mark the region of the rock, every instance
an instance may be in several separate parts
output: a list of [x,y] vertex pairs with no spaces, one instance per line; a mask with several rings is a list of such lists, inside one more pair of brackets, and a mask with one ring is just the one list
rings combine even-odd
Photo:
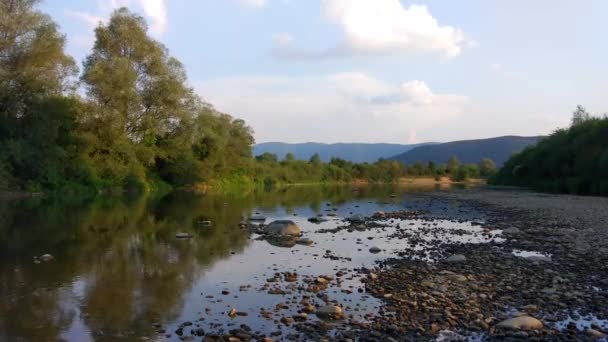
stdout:
[[188,233],[176,233],[175,237],[179,239],[187,239],[192,238],[192,235]]
[[208,220],[201,220],[197,222],[199,225],[206,226],[211,226],[212,224],[212,222]]
[[266,219],[266,217],[262,215],[256,214],[257,215],[253,215],[247,220],[252,221],[265,221]]
[[277,220],[272,222],[263,229],[267,234],[281,236],[298,236],[301,234],[301,230],[293,221],[289,220]]
[[517,228],[515,227],[511,227],[503,230],[502,233],[505,235],[515,235],[519,233],[521,231]]
[[45,255],[41,255],[39,259],[45,262],[47,262],[52,260],[55,258],[50,254],[43,254]]
[[537,262],[550,262],[552,261],[550,257],[544,256],[529,256],[524,258],[530,261]]
[[371,247],[369,250],[369,252],[376,254],[377,253],[381,252],[381,249],[379,247],[373,246],[375,247]]
[[231,316],[229,317],[234,318],[237,314],[237,310],[234,308],[233,308],[228,312],[228,316]]
[[325,222],[328,220],[320,216],[316,216],[308,219],[309,222],[314,223],[320,223]]
[[608,337],[608,335],[600,331],[590,328],[586,330],[586,334],[592,339],[603,339]]
[[296,239],[296,244],[304,245],[309,246],[310,246],[314,243],[311,239],[305,238],[301,238],[297,240]]
[[452,255],[445,260],[446,262],[451,263],[465,262],[467,260],[465,256],[460,254],[454,254],[456,255]]
[[539,320],[535,318],[528,316],[521,316],[509,319],[508,319],[497,324],[498,328],[510,329],[521,330],[537,330],[543,328],[543,323]]
[[468,278],[465,276],[461,274],[454,273],[452,274],[448,274],[447,277],[450,280],[454,282],[464,282],[468,281]]
[[343,315],[342,308],[338,306],[332,305],[326,305],[328,306],[323,306],[317,309],[315,313],[319,318],[326,319],[339,319],[343,318]]
[[356,215],[353,215],[346,220],[350,221],[352,223],[361,223],[365,222],[365,218],[363,216],[359,214],[354,214]]

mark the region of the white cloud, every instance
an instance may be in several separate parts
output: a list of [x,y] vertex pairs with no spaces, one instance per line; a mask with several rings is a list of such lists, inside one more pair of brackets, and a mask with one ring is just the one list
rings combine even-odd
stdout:
[[417,5],[405,6],[398,0],[376,0],[372,1],[356,0],[321,0],[321,14],[338,27],[344,36],[344,40],[333,47],[324,51],[313,52],[298,50],[290,46],[286,47],[275,46],[273,50],[274,54],[280,57],[297,58],[320,58],[362,54],[406,54],[434,52],[448,58],[455,57],[461,54],[464,48],[473,46],[477,44],[466,38],[464,33],[460,29],[450,26],[441,26],[424,5]]
[[168,24],[167,14],[167,10],[165,0],[138,0],[138,1],[144,12],[146,16],[150,19],[151,23],[151,31],[158,35],[162,34],[166,31]]
[[261,8],[265,7],[268,3],[268,0],[239,0],[240,3],[245,6],[250,7],[257,8]]
[[[159,36],[163,34],[167,29],[168,25],[166,0],[97,0],[97,10],[95,14],[87,12],[68,10],[64,11],[69,15],[75,17],[87,25],[91,29],[95,28],[100,23],[106,23],[112,11],[121,7],[131,7],[134,5],[141,10],[150,24],[150,30],[152,34]],[[92,46],[93,36],[91,33],[86,35],[81,33],[76,39],[80,41],[88,41]]]
[[463,115],[469,103],[467,96],[452,94],[435,94],[423,81],[410,81],[400,84],[391,84],[359,72],[349,72],[326,75],[289,77],[279,76],[252,76],[215,79],[200,83],[197,88],[200,94],[220,110],[244,119],[253,127],[257,141],[275,141],[300,142],[304,141],[343,142],[355,141],[362,142],[393,142],[404,143],[418,140],[417,132],[430,131],[455,121]]

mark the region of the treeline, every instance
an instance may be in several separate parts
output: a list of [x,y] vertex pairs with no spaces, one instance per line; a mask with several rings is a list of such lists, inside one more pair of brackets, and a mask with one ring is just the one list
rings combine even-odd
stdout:
[[57,24],[47,15],[37,10],[38,0],[0,0],[0,147],[0,190],[57,193],[97,193],[101,191],[143,191],[200,184],[224,187],[232,187],[311,182],[347,182],[358,178],[375,182],[392,182],[403,176],[434,176],[450,175],[455,180],[489,175],[494,169],[493,163],[487,159],[479,165],[462,165],[454,158],[444,165],[422,163],[406,166],[395,161],[383,160],[370,164],[355,164],[338,158],[323,164],[318,155],[307,161],[295,160],[292,155],[281,161],[274,155],[252,156],[253,133],[245,122],[218,111],[199,97],[188,83],[183,65],[169,53],[166,47],[148,36],[146,20],[124,8],[114,11],[108,22],[95,28],[95,43],[80,69],[65,51],[66,37],[60,33]]
[[374,163],[355,163],[338,158],[333,158],[327,163],[323,163],[317,153],[308,160],[296,160],[292,153],[288,153],[281,161],[275,154],[265,153],[256,157],[255,167],[254,171],[256,182],[265,184],[266,186],[283,183],[337,182],[349,182],[355,180],[365,180],[377,183],[389,183],[398,181],[401,177],[431,177],[439,179],[441,177],[449,177],[454,181],[463,181],[470,178],[488,177],[496,172],[495,163],[489,159],[484,159],[478,164],[461,164],[456,157],[452,157],[447,163],[437,165],[433,162],[424,163],[418,162],[408,165],[392,160],[379,160]]
[[578,106],[574,113],[571,126],[564,129],[559,129],[546,138],[540,141],[537,145],[530,147],[515,155],[503,166],[495,176],[490,179],[491,183],[499,185],[509,185],[529,187],[538,191],[587,195],[608,195],[608,116],[601,117],[592,117],[583,107]]
[[170,56],[165,46],[147,36],[147,25],[143,18],[122,8],[115,11],[107,24],[101,24],[95,30],[95,42],[80,74],[75,62],[64,50],[66,40],[50,17],[36,9],[37,0],[9,0],[0,2],[0,147],[0,189],[22,191],[96,191],[112,189],[130,189],[145,190],[168,185],[180,185],[209,181],[217,176],[241,172],[250,168],[251,159],[252,131],[244,122],[219,112],[199,98],[188,84],[182,63]]

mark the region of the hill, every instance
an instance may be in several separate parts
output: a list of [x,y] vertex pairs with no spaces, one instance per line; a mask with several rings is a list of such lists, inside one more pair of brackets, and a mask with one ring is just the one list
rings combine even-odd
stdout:
[[380,158],[388,158],[397,154],[405,152],[417,147],[434,143],[413,144],[409,145],[378,143],[338,143],[334,144],[312,143],[294,143],[268,142],[254,145],[252,153],[256,156],[266,153],[271,153],[276,154],[281,160],[288,153],[293,153],[298,160],[307,160],[317,152],[323,161],[328,162],[332,157],[336,157],[358,163],[367,162],[371,163],[376,161]]
[[490,179],[491,183],[501,185],[512,185],[529,187],[539,191],[591,195],[608,195],[608,118],[590,118],[576,123],[566,129],[560,129],[538,143],[513,156],[495,176]]
[[477,163],[484,158],[490,158],[499,166],[503,165],[513,154],[519,152],[525,148],[538,142],[541,137],[504,136],[495,138],[457,141],[431,145],[420,146],[390,158],[407,164],[412,164],[418,161],[426,162],[431,161],[438,164],[447,162],[450,157],[455,156],[463,163]]

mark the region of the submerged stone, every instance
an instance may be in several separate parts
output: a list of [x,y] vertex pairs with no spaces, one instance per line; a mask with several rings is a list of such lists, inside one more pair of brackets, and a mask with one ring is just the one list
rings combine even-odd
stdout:
[[266,233],[271,235],[286,236],[298,236],[301,234],[301,230],[297,224],[290,220],[277,220],[272,222],[267,226],[263,229]]
[[518,317],[512,318],[501,322],[496,326],[499,328],[519,330],[537,330],[543,328],[543,323],[539,320],[535,318],[528,316],[523,315]]

